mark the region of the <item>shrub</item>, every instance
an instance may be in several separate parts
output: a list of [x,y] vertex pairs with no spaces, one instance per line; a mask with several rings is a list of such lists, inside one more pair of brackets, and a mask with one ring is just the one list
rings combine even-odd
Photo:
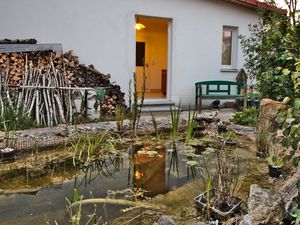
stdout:
[[233,116],[233,117],[230,121],[236,124],[243,125],[251,126],[255,127],[257,122],[258,116],[258,112],[259,112],[257,108],[255,107],[250,107],[240,112],[236,112]]

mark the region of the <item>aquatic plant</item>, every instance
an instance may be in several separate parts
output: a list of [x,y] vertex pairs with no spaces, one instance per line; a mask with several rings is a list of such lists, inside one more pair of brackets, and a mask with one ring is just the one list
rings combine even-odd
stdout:
[[190,171],[191,171],[192,180],[193,179],[195,179],[197,173],[196,172],[196,167],[198,164],[198,162],[193,160],[189,160],[189,162],[188,160],[186,164],[187,168],[187,179],[189,179]]
[[[221,148],[217,153],[217,164],[216,166],[218,178],[218,183],[217,188],[220,194],[224,196],[227,196],[232,197],[237,196],[242,185],[244,181],[243,179],[240,179],[240,160],[238,155],[232,158],[230,158],[225,147],[227,141],[230,137],[229,135],[224,141]],[[223,196],[219,196],[220,199]]]
[[[143,78],[142,92],[141,97],[140,103],[139,105],[139,100],[137,88],[137,82],[136,73],[133,73],[133,82],[131,79],[129,82],[129,97],[130,111],[130,115],[131,129],[133,132],[135,136],[136,136],[138,124],[139,124],[140,117],[144,102],[145,95],[146,89],[146,80],[145,69],[144,67]],[[133,86],[133,94],[132,91],[132,84]],[[132,94],[133,96],[133,103],[132,100]]]
[[[75,177],[75,187],[78,188],[84,184],[85,187],[97,178],[101,178],[106,177],[106,178],[111,177],[118,171],[123,167],[123,159],[121,155],[117,154],[112,157],[110,154],[108,157],[97,159],[88,164],[86,164],[80,165],[80,175]],[[82,177],[81,174],[85,174]]]
[[120,105],[117,105],[116,108],[116,122],[117,130],[118,132],[122,132],[123,131],[124,121],[124,111]]
[[[69,214],[70,219],[70,223],[73,225],[81,225],[82,213],[82,206],[81,202],[82,200],[82,196],[79,196],[78,190],[75,187],[73,190],[73,199],[72,201],[66,197],[65,199],[67,203],[67,205],[66,207]],[[97,207],[98,206],[94,205],[94,210],[92,214],[86,216],[89,218],[85,225],[97,225],[104,224],[101,220],[102,218],[97,219],[97,216],[96,211]],[[73,205],[76,204],[76,206]]]
[[[206,159],[203,157],[202,156],[203,163],[201,167],[200,168],[200,179],[202,180],[206,201],[207,208],[209,208],[211,203],[211,192],[214,187],[214,175],[208,168],[208,163],[211,163],[211,158],[207,159]],[[206,218],[207,220],[210,219],[210,212],[208,209],[206,213]]]
[[71,151],[73,155],[73,163],[75,167],[77,161],[81,161],[83,160],[87,162],[89,162],[102,155],[105,153],[114,152],[115,150],[115,146],[119,139],[119,137],[115,137],[111,134],[108,132],[97,134],[91,134],[87,132],[86,131],[85,135],[81,136],[74,142],[71,141],[69,144],[70,144],[69,151]]
[[138,126],[141,115],[142,110],[144,103],[146,88],[146,79],[147,79],[146,75],[146,71],[145,62],[143,62],[143,77],[142,90],[141,95],[139,108],[137,122],[137,126]]
[[171,122],[171,133],[172,141],[177,141],[178,137],[179,125],[181,109],[180,110],[181,103],[181,101],[178,106],[179,107],[172,108],[172,106],[170,106]]
[[190,140],[194,137],[194,131],[197,125],[196,116],[197,115],[195,111],[192,114],[191,111],[191,107],[189,106],[188,116],[187,129],[186,142],[185,140],[186,144],[188,144]]
[[155,135],[157,140],[159,140],[161,137],[161,133],[159,131],[157,122],[155,114],[151,111],[150,110],[151,115],[151,119],[153,127],[155,131]]
[[215,170],[209,170],[208,165],[205,158],[200,171],[201,171],[200,176],[202,179],[204,189],[204,193],[198,196],[195,200],[198,206],[202,208],[206,216],[207,220],[209,220],[212,212],[221,215],[231,210],[237,210],[242,201],[237,197],[240,189],[244,181],[241,177],[239,157],[238,156],[232,157],[228,156],[225,146],[229,136],[222,144],[221,149],[216,152],[216,156],[217,155],[215,164],[211,163],[209,164],[215,168]]
[[74,212],[72,207],[72,203],[79,201],[79,196],[78,191],[75,187],[73,190],[73,198],[72,202],[67,197],[65,198],[67,202],[68,205],[66,207],[68,211],[70,217],[70,221],[72,225],[80,225],[81,215],[81,204],[79,204],[76,210],[76,212]]
[[172,154],[171,155],[170,163],[169,166],[168,175],[170,178],[171,170],[174,172],[176,171],[178,178],[179,176],[179,161],[177,148],[175,143],[171,143],[171,146],[169,150],[168,149],[168,153]]

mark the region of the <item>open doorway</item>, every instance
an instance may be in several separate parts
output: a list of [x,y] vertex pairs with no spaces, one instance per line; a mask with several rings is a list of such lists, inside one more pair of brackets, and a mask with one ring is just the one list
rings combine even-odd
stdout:
[[170,21],[166,19],[142,16],[136,16],[136,62],[137,89],[140,97],[141,96],[144,79],[143,78],[145,74],[145,99],[163,99],[167,97],[167,85],[168,77],[167,79],[168,69],[168,33],[169,25]]

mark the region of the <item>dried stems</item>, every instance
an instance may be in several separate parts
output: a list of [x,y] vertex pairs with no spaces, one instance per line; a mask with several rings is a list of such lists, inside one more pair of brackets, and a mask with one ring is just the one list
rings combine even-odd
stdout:
[[[18,110],[22,106],[32,116],[37,126],[53,126],[62,123],[72,123],[73,110],[72,93],[71,87],[66,86],[65,69],[61,72],[55,68],[54,63],[51,56],[50,61],[47,67],[42,69],[28,64],[27,55],[25,57],[25,70],[22,76],[22,86],[8,86],[9,76],[9,70],[8,68],[3,77],[1,75],[0,84],[0,91],[2,94],[0,98],[1,115],[3,115],[6,105],[12,106],[15,102]],[[6,99],[3,100],[3,93],[6,93]]]

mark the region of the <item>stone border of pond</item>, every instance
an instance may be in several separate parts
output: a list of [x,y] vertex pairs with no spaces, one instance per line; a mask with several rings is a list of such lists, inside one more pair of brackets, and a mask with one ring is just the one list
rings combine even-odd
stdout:
[[[55,127],[37,128],[30,129],[26,130],[16,131],[14,139],[15,143],[9,146],[15,149],[17,153],[27,151],[35,148],[42,149],[49,148],[57,146],[62,145],[74,138],[74,140],[82,136],[87,132],[92,134],[93,133],[105,132],[106,131],[117,132],[116,121],[110,121],[106,122],[99,122],[83,124],[73,125],[68,125],[62,124]],[[138,134],[143,135],[152,134],[154,130],[151,119],[151,115],[144,113],[141,118],[138,129]],[[201,116],[205,116],[209,117],[215,113],[220,119],[225,121],[233,114],[233,110],[208,110],[198,115]],[[171,120],[170,113],[164,113],[157,113],[157,122],[159,127],[165,130],[170,129],[171,125]],[[180,128],[182,129],[185,127],[188,115],[189,112],[183,111],[180,117]],[[0,132],[0,149],[7,147],[4,132]],[[129,130],[130,120],[124,120],[124,130]],[[15,132],[10,132],[9,137],[13,137]]]

